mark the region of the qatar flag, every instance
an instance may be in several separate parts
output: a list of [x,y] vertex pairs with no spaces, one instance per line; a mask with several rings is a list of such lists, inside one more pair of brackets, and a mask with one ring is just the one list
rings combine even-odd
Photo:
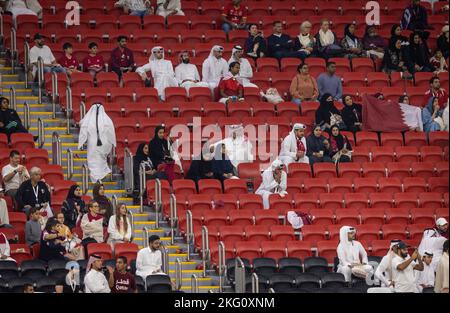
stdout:
[[388,100],[382,100],[370,95],[364,94],[362,97],[362,111],[363,127],[366,131],[389,132],[394,132],[407,131],[413,129],[423,131],[422,114],[421,109],[417,107]]

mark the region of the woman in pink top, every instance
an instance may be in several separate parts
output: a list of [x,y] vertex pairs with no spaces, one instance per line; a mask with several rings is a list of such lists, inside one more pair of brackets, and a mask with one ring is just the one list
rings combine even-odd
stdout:
[[303,63],[297,67],[298,74],[293,78],[292,83],[291,81],[290,92],[293,102],[300,105],[302,101],[313,101],[317,100],[319,93],[316,81],[314,77],[309,74],[308,65]]

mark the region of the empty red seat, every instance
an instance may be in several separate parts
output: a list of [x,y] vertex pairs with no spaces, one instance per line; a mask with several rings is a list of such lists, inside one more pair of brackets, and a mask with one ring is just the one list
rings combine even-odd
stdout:
[[286,257],[287,252],[286,251],[286,243],[282,241],[263,241],[262,240],[261,245],[262,256],[266,258],[271,258],[275,260]]
[[373,192],[377,192],[378,185],[377,183],[377,179],[372,177],[370,178],[355,178],[354,181],[354,186],[355,192],[362,193],[360,192],[368,193]]
[[275,210],[281,215],[285,215],[287,212],[292,210],[292,196],[289,194],[282,198],[279,194],[273,194],[269,196],[269,202],[270,208],[271,210]]
[[393,207],[394,203],[392,193],[370,193],[369,196],[370,201],[372,209],[373,208],[386,208]]
[[413,162],[411,165],[412,172],[412,176],[417,177],[419,177],[428,180],[429,178],[434,176],[434,164],[430,162]]
[[187,197],[190,209],[193,211],[197,211],[208,210],[211,208],[211,194],[192,194]]
[[317,247],[317,242],[319,241],[326,240],[326,229],[324,225],[304,225],[301,230],[302,234],[302,240],[305,241],[310,242],[313,247]]
[[403,179],[403,188],[405,192],[425,192],[427,191],[425,178],[419,177],[408,177]]
[[378,162],[382,163],[393,162],[394,160],[394,149],[393,147],[385,146],[382,146],[378,147],[373,147],[371,148],[372,158],[372,162]]
[[322,178],[332,178],[337,177],[336,167],[335,164],[331,163],[316,163],[313,165],[313,169],[315,177]]
[[195,194],[197,193],[195,183],[194,181],[187,179],[175,179],[172,183],[174,193],[177,195],[184,195]]
[[198,181],[198,186],[199,194],[208,194],[213,195],[218,193],[222,193],[222,186],[220,181],[215,179],[202,179]]
[[427,223],[416,223],[412,224],[407,227],[410,239],[422,239],[423,235],[423,232],[428,228],[434,224],[434,219],[433,222],[431,224]]
[[367,73],[367,75],[368,85],[374,87],[387,87],[389,84],[389,77],[387,74],[380,72],[369,72],[371,73]]
[[402,184],[400,178],[390,177],[388,178],[380,178],[378,179],[379,187],[380,192],[385,193],[389,193],[402,192]]
[[297,163],[296,162],[289,164],[288,171],[288,173],[289,177],[296,178],[311,178],[312,176],[311,167],[309,164],[303,163]]
[[304,181],[304,187],[305,193],[326,193],[328,192],[328,188],[327,181],[325,178],[306,178]]
[[357,132],[355,136],[356,138],[356,142],[357,146],[368,147],[374,146],[378,146],[379,144],[378,140],[378,136],[375,132],[361,131],[362,132]]
[[353,186],[352,179],[348,178],[330,178],[328,181],[331,194],[332,193],[345,193],[352,192],[353,190]]
[[355,163],[359,163],[370,162],[370,147],[366,146],[357,146],[353,148],[352,157],[353,162]]
[[386,255],[389,250],[390,246],[390,240],[373,240],[372,243],[372,251],[371,255],[373,256],[377,256],[382,257]]
[[388,208],[385,210],[386,218],[386,223],[391,224],[399,224],[404,225],[409,224],[409,209],[407,208]]
[[330,209],[334,211],[335,210],[344,207],[344,201],[343,194],[341,193],[321,193],[319,196],[320,206],[321,204],[322,209]]
[[441,193],[448,192],[449,183],[448,182],[448,177],[432,177],[428,179],[429,188],[430,192],[436,192]]
[[128,262],[132,262],[131,261],[136,259],[137,257],[137,253],[139,249],[138,245],[134,243],[116,243],[114,247],[114,254],[116,258],[123,256],[127,258]]
[[386,166],[387,173],[390,178],[395,178],[402,179],[410,176],[410,169],[411,169],[409,164],[405,163],[389,162]]
[[339,163],[338,167],[339,177],[353,179],[361,176],[361,165],[358,163]]
[[234,225],[230,226],[224,226],[219,228],[220,236],[220,240],[224,242],[227,246],[228,245],[237,241],[242,241],[244,238],[244,231],[243,226],[239,225]]
[[334,263],[334,259],[337,255],[336,249],[339,244],[339,241],[330,240],[328,241],[319,241],[317,244],[317,248],[318,256],[321,257],[325,258],[329,264],[333,264]]
[[422,146],[420,149],[420,153],[422,161],[425,162],[430,162],[434,163],[439,162],[443,160],[443,154],[442,149],[438,146]]
[[397,162],[405,163],[409,163],[416,162],[419,160],[419,155],[418,148],[414,146],[407,146],[403,147],[396,147],[395,150],[396,158]]
[[33,135],[29,133],[12,133],[10,137],[11,145],[12,148],[20,151],[21,152],[25,151],[27,149],[31,148],[35,148],[35,144],[34,142]]
[[399,224],[384,224],[386,225],[382,225],[381,229],[383,234],[383,239],[388,240],[399,239],[403,240],[407,238],[406,237],[405,225]]
[[384,146],[395,147],[404,145],[403,144],[403,137],[401,133],[397,132],[387,133],[388,132],[385,132],[381,133],[381,145]]
[[263,203],[262,198],[260,195],[252,194],[239,194],[239,208],[245,210],[262,210],[263,208]]
[[[359,210],[350,208],[346,208],[344,209],[337,209],[335,212],[336,218],[336,222],[337,224],[346,225],[356,225],[360,223]],[[334,240],[332,239],[330,235],[330,239]]]
[[411,220],[412,224],[426,224],[432,226],[434,225],[435,221],[435,214],[434,216],[435,209],[433,208],[413,208],[411,209],[410,210],[411,216]]
[[177,102],[182,102],[187,101],[187,96],[186,89],[182,87],[166,87],[165,90],[165,101],[170,103]]
[[111,247],[109,244],[105,243],[89,243],[87,247],[88,252],[88,256],[92,256],[90,255],[95,254],[99,256],[103,259],[108,260],[112,258],[112,252]]
[[361,208],[365,208],[369,206],[369,202],[368,195],[365,193],[348,193],[344,194],[345,207],[348,208],[353,208],[357,209]]
[[364,74],[365,75],[375,70],[373,61],[369,58],[352,58],[352,70],[355,72],[359,72]]
[[360,210],[361,222],[364,224],[371,224],[380,225],[384,224],[385,218],[385,212],[384,208],[371,208],[369,209],[362,209]]
[[365,75],[365,73],[358,73],[348,72],[343,74],[343,85],[346,86],[359,87],[366,86]]
[[271,240],[274,241],[287,242],[296,240],[295,236],[294,231],[291,225],[272,225],[270,226]]
[[359,225],[356,227],[357,231],[357,240],[361,242],[362,241],[363,241],[370,245],[374,240],[378,240],[379,238],[380,226],[377,224],[362,224],[364,225]]
[[100,87],[119,87],[119,82],[118,77],[116,73],[108,72],[100,72],[96,74],[97,85]]
[[274,210],[255,210],[254,213],[255,217],[256,225],[275,225],[279,224],[278,212]]
[[53,164],[47,164],[45,165],[41,165],[42,174],[42,178],[46,180],[46,182],[52,184],[53,181],[58,180],[64,180],[64,176],[62,166]]
[[314,209],[318,208],[319,205],[318,196],[316,193],[307,193],[303,194],[296,194],[294,195],[294,199],[295,205],[298,210],[305,211],[309,211],[310,209]]
[[234,211],[230,211],[229,214],[230,224],[233,225],[243,226],[250,225],[254,225],[254,215],[253,210],[238,210]]
[[279,70],[278,60],[274,58],[259,58],[257,64],[257,71],[260,72],[278,72]]
[[436,172],[437,176],[444,177],[448,177],[449,175],[449,165],[448,161],[443,161],[445,162],[439,162],[435,164]]
[[222,227],[227,225],[228,223],[228,215],[227,211],[223,210],[204,210],[203,213],[204,224],[209,227]]
[[427,145],[426,133],[425,132],[421,132],[407,131],[409,132],[405,132],[405,146],[410,146],[421,147]]
[[312,256],[312,252],[311,250],[312,246],[310,242],[306,241],[289,241],[286,243],[287,249],[288,257],[295,258],[304,259]]
[[326,209],[322,208],[323,209],[314,209],[310,210],[309,214],[313,220],[313,224],[316,225],[329,225],[333,224],[334,220],[334,218],[333,214],[334,210],[330,209]]
[[247,185],[246,181],[242,179],[228,179],[224,181],[224,193],[238,194],[242,193],[246,193],[248,192]]
[[251,262],[256,258],[260,257],[260,246],[259,242],[253,241],[246,241],[244,242],[237,242],[235,243],[236,255],[242,258],[246,258],[247,259]]

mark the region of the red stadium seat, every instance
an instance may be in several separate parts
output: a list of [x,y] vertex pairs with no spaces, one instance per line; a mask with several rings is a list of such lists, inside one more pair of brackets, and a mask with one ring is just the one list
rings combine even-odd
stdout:
[[200,179],[198,182],[198,188],[199,194],[208,194],[213,195],[218,193],[222,193],[222,186],[220,181],[216,179]]
[[288,257],[295,258],[304,259],[312,256],[312,252],[311,250],[312,246],[310,242],[304,241],[288,241],[286,245],[287,245],[287,249]]
[[46,164],[48,165],[41,165],[42,174],[42,178],[46,180],[47,183],[52,184],[53,181],[58,180],[64,180],[64,176],[62,166],[58,165],[50,164]]
[[394,198],[395,206],[398,208],[414,208],[418,206],[418,193],[410,192],[406,192],[402,193],[396,193],[394,194]]
[[328,179],[337,177],[337,173],[335,164],[331,163],[314,163],[313,166],[314,176],[318,178],[326,178]]
[[369,193],[369,198],[371,205],[372,208],[389,208],[394,206],[394,203],[392,193]]
[[246,241],[244,242],[237,242],[235,243],[236,255],[242,258],[246,258],[247,259],[251,262],[256,258],[260,257],[261,253],[260,252],[260,246],[259,242],[251,241]]
[[401,147],[401,146],[395,148],[396,158],[397,162],[405,163],[406,164],[410,164],[413,162],[417,162],[419,159],[419,152],[417,147],[413,146],[409,146]]
[[53,196],[67,196],[68,193],[71,187],[71,186],[76,185],[76,182],[75,181],[63,180],[55,180],[53,181],[52,182]]
[[443,193],[448,192],[449,183],[448,181],[448,177],[432,177],[428,179],[429,188],[430,192],[436,192]]
[[271,258],[275,260],[278,260],[282,258],[286,257],[287,252],[286,251],[286,243],[282,241],[272,242],[274,241],[262,241],[261,244],[262,256],[266,258]]
[[269,226],[267,225],[253,225],[249,226],[246,226],[244,229],[246,235],[246,239],[249,241],[261,241],[268,240],[270,239],[270,235]]
[[402,179],[410,176],[410,169],[411,169],[409,164],[405,163],[389,162],[386,166],[387,172],[389,177],[392,178],[397,178]]
[[369,58],[352,58],[352,70],[355,72],[364,73],[362,74],[366,75],[371,72],[375,71],[374,65],[372,60]]
[[345,207],[351,209],[367,208],[369,206],[369,202],[368,195],[365,193],[347,193],[345,194],[344,195]]
[[160,31],[164,30],[165,26],[164,17],[157,15],[147,15],[143,17],[143,26],[144,30]]
[[433,208],[413,208],[411,209],[410,210],[411,216],[411,220],[412,224],[426,224],[431,226],[434,225],[435,221],[435,214],[434,216],[435,209]]
[[434,224],[434,219],[433,222],[431,224],[427,223],[416,223],[412,224],[407,227],[410,239],[421,239],[423,236],[423,232],[428,228]]
[[311,167],[309,164],[303,163],[290,163],[288,169],[288,174],[290,178],[301,178],[303,179],[312,177]]
[[402,192],[402,184],[400,178],[390,177],[388,178],[379,178],[378,181],[379,185],[379,189],[381,193],[389,193]]
[[118,77],[116,73],[108,72],[100,72],[96,74],[97,84],[100,87],[119,87],[119,82]]
[[[187,17],[186,16],[174,15],[169,15],[171,16],[167,16],[167,23],[168,29],[177,31],[182,30],[187,30],[189,27],[189,21]],[[183,10],[185,11],[185,9],[183,6]]]
[[123,256],[127,258],[128,262],[132,262],[131,261],[136,259],[139,248],[137,244],[133,243],[116,243],[114,247],[114,254],[116,258]]
[[379,239],[380,227],[380,225],[376,224],[366,224],[362,225],[358,225],[356,228],[357,230],[357,237],[358,241],[363,241],[371,245],[372,241],[377,240]]
[[422,146],[420,149],[420,153],[422,161],[425,162],[429,162],[436,163],[442,161],[443,161],[443,153],[441,148],[437,146]]
[[324,178],[306,178],[304,181],[304,187],[305,193],[327,193],[328,191],[327,180]]
[[445,162],[439,162],[435,164],[436,170],[436,174],[441,177],[448,177],[449,175],[449,165],[448,161],[443,161]]
[[368,193],[373,192],[377,192],[377,178],[373,177],[368,177],[370,178],[355,178],[354,181],[354,186],[355,192],[361,193],[360,192]]
[[262,198],[260,195],[252,194],[239,194],[239,208],[242,210],[262,210],[263,208],[263,203]]
[[356,133],[356,142],[357,146],[366,147],[377,146],[379,145],[378,138],[377,134],[373,132],[363,131]]
[[319,196],[320,205],[322,209],[330,209],[334,211],[334,210],[339,209],[344,207],[344,201],[343,194],[341,193],[321,193]]
[[227,245],[229,245],[226,243],[233,243],[237,241],[242,241],[244,238],[243,233],[244,235],[244,230],[242,226],[237,225],[233,225],[231,226],[224,226],[219,228],[220,235],[220,239]]
[[280,224],[279,223],[278,213],[274,210],[254,210],[256,225],[268,225],[268,226]]
[[309,211],[310,215],[313,219],[313,224],[316,225],[330,225],[334,223],[333,212],[335,210],[330,209],[326,209],[322,208],[323,209],[314,209]]
[[229,212],[230,224],[234,226],[239,226],[254,225],[254,215],[253,210],[237,210],[235,211],[231,211]]
[[317,249],[319,258],[320,257],[326,258],[329,264],[333,264],[334,263],[334,259],[337,255],[337,254],[336,250],[339,243],[339,241],[333,241],[329,240],[331,241],[319,241],[317,244]]
[[427,180],[431,177],[434,176],[434,164],[430,162],[413,162],[411,165],[412,172],[412,176],[425,179]]
[[275,210],[281,215],[285,215],[287,212],[292,210],[292,196],[289,194],[283,198],[277,194],[273,194],[269,196],[269,202],[270,208],[271,210]]
[[[338,209],[335,211],[336,217],[336,222],[337,224],[346,225],[356,225],[360,223],[359,213],[358,209],[346,208],[344,209]],[[333,237],[332,239],[330,235],[330,239],[333,240]]]
[[382,146],[378,147],[373,147],[371,148],[372,156],[372,162],[378,162],[382,163],[393,162],[394,160],[394,149],[393,147],[385,146]]
[[371,255],[373,256],[377,256],[382,257],[386,255],[389,250],[390,244],[390,240],[373,240],[372,243],[372,251]]
[[384,164],[380,163],[364,163],[363,162],[362,167],[363,176],[367,178],[379,178],[386,177],[386,172]]
[[194,181],[187,179],[175,179],[172,183],[174,193],[177,195],[186,195],[195,194],[197,193],[195,183]]
[[215,194],[217,195],[213,195],[213,204],[216,210],[218,209],[229,210],[236,210],[238,206],[237,205],[237,198],[235,195],[229,194]]
[[328,180],[329,184],[330,192],[333,193],[348,193],[353,191],[353,186],[352,179],[350,178],[331,178]]
[[355,146],[357,147],[353,147],[352,158],[353,162],[361,163],[366,162],[370,162],[370,147],[366,146]]
[[418,132],[408,131],[404,133],[405,137],[405,146],[412,146],[419,147],[426,146],[427,144],[426,133],[422,132]]
[[350,72],[351,70],[350,65],[350,61],[346,58],[331,58],[327,61],[331,62],[335,62],[336,64],[336,74],[340,76],[342,76],[343,73]]
[[106,260],[108,260],[112,258],[112,252],[111,247],[109,244],[103,243],[89,243],[87,247],[88,252],[88,256],[91,256],[93,254],[99,255],[101,257]]
[[13,149],[19,150],[19,152],[23,152],[27,149],[31,148],[35,148],[35,144],[34,142],[33,135],[29,133],[12,133],[10,137],[11,145]]
[[339,177],[353,179],[361,176],[361,165],[358,163],[339,163],[338,167]]
[[190,209],[193,211],[197,211],[208,210],[211,208],[211,198],[212,200],[211,194],[192,194],[194,195],[190,195],[187,197]]
[[405,208],[388,208],[385,210],[386,218],[386,223],[389,224],[399,224],[404,225],[409,224],[409,209]]
[[277,72],[279,71],[279,67],[277,59],[273,58],[259,58],[257,64],[257,71],[260,72]]
[[242,179],[228,179],[224,181],[224,193],[229,194],[235,194],[246,193],[248,192],[247,185],[246,181]]
[[228,215],[227,211],[223,210],[207,210],[203,211],[204,224],[209,227],[222,227],[227,225],[228,223]]
[[25,155],[25,163],[28,168],[30,168],[34,166],[39,166],[48,164],[49,160],[48,151],[45,149],[38,149],[33,148],[29,149],[26,149],[23,151]]
[[449,142],[448,133],[446,132],[429,132],[428,134],[429,140],[429,144],[432,146],[439,146],[443,149],[449,146]]
[[305,241],[310,242],[313,247],[317,247],[317,242],[319,241],[326,240],[326,229],[324,225],[304,225],[301,230],[302,234],[302,240]]
[[314,193],[306,193],[304,194],[295,194],[294,196],[294,200],[296,208],[297,209],[306,212],[310,210],[310,209],[314,209],[319,208],[318,194]]
[[406,239],[406,236],[405,225],[399,224],[384,224],[386,225],[382,225],[381,229],[383,234],[383,239],[386,240],[400,239],[402,240]]
[[387,74],[380,72],[369,72],[371,73],[367,73],[367,75],[368,85],[374,87],[385,87],[389,86],[389,77]]

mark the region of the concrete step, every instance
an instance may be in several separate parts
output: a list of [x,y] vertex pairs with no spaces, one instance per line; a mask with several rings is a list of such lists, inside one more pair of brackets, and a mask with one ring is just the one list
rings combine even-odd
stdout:
[[[215,283],[213,279],[209,277],[205,277],[203,278],[199,278],[197,279],[199,288],[200,287],[204,287],[211,286]],[[188,278],[182,278],[181,285],[182,290],[185,291],[190,292],[191,290],[191,279],[190,277]],[[175,283],[175,277],[171,277],[172,282]],[[184,288],[185,290],[182,289]]]

